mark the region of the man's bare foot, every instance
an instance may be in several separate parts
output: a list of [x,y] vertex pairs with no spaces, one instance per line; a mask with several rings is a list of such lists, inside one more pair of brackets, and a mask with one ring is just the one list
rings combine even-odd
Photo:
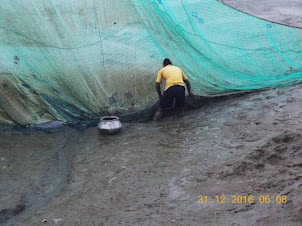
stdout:
[[163,111],[160,109],[158,109],[153,118],[153,121],[160,121],[162,119],[163,115]]

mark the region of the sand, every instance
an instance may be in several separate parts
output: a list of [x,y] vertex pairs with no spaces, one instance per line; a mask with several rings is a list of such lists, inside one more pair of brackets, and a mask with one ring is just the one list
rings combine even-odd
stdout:
[[302,1],[298,0],[286,0],[288,1],[280,0],[224,0],[220,0],[225,4],[251,15],[267,20],[278,23],[295,27],[302,28]]
[[[302,225],[302,150],[301,146],[302,116],[302,84],[290,87],[277,88],[219,102],[186,113],[184,118],[169,117],[160,123],[141,123],[125,124],[124,132],[116,136],[102,137],[95,127],[82,131],[67,129],[61,133],[50,134],[39,132],[29,135],[18,132],[0,134],[2,146],[0,151],[1,163],[1,221],[8,225],[39,225],[44,218],[52,225],[168,225],[172,224],[181,225]],[[232,203],[233,196],[253,196],[253,203]],[[260,203],[259,197],[270,195],[270,203]],[[286,196],[286,203],[277,203],[276,195]],[[207,196],[208,203],[197,203],[200,195]],[[217,203],[217,195],[221,199],[224,194],[226,203]]]

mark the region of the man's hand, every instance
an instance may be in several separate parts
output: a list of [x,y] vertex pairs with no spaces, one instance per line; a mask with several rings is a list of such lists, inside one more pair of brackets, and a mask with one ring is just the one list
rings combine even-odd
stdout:
[[161,83],[157,83],[156,81],[156,89],[158,93],[159,97],[160,100],[162,95],[161,93],[160,84]]
[[191,85],[189,81],[190,80],[184,80],[185,83],[187,87],[188,93],[190,97],[193,97],[194,95],[191,91]]

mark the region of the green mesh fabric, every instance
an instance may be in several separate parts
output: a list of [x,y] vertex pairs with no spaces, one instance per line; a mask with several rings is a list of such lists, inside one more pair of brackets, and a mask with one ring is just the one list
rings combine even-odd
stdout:
[[1,0],[0,9],[0,123],[36,124],[56,120],[70,121],[91,119],[106,114],[116,114],[142,111],[157,102],[157,96],[154,85],[156,76],[164,58],[169,57],[175,65],[181,67],[190,79],[195,95],[208,96],[231,92],[294,84],[302,81],[302,30],[269,22],[240,12],[214,0],[12,0]]

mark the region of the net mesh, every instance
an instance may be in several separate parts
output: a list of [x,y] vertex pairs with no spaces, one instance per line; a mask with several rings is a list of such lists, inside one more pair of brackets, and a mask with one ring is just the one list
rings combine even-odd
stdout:
[[163,59],[167,57],[171,59],[174,65],[181,67],[187,75],[192,84],[193,92],[198,95],[207,96],[239,91],[295,84],[302,80],[302,30],[270,22],[245,14],[214,0],[32,0],[2,0],[0,6],[0,123],[38,124],[56,120],[71,121],[92,119],[107,114],[119,114],[143,111],[158,101],[154,85],[156,76]]

